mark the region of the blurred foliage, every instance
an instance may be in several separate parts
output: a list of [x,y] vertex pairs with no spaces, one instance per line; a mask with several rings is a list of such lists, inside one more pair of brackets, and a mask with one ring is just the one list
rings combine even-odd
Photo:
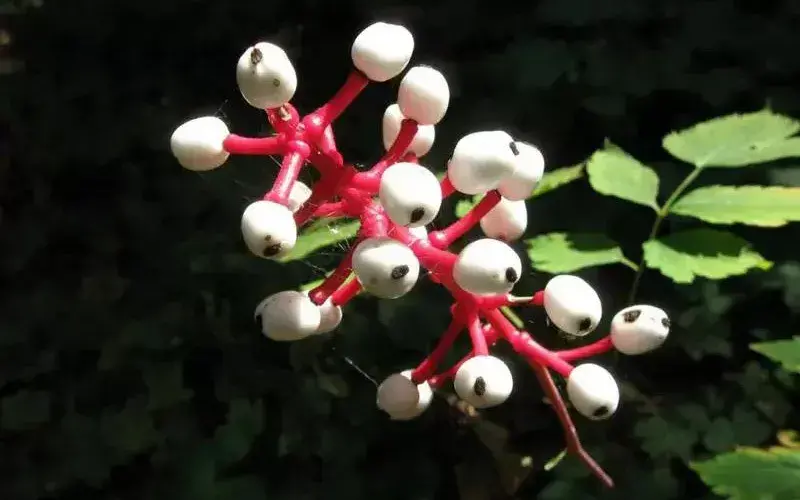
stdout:
[[[800,116],[798,29],[800,4],[790,0],[538,0],[533,2],[308,0],[264,3],[193,0],[122,2],[4,0],[1,8],[0,269],[0,499],[373,499],[716,499],[689,465],[746,446],[766,449],[799,424],[793,412],[798,381],[747,345],[787,339],[799,331],[800,268],[794,243],[800,235],[791,208],[764,212],[751,196],[714,186],[800,187],[800,169],[790,161],[762,163],[752,168],[713,168],[678,141],[664,152],[661,137],[712,117],[768,108],[786,116]],[[648,262],[663,272],[669,250],[686,248],[685,233],[720,244],[721,230],[732,248],[747,248],[748,263],[762,269],[714,283],[701,277],[715,270],[702,265],[669,273],[692,283],[678,286],[658,271],[644,274],[636,295],[673,313],[671,341],[645,359],[604,358],[622,383],[623,405],[610,422],[578,422],[584,443],[619,483],[607,492],[569,456],[555,467],[544,467],[562,448],[561,430],[530,373],[515,366],[518,389],[507,405],[475,416],[442,397],[421,420],[402,424],[387,421],[374,407],[374,380],[421,360],[446,324],[448,300],[442,291],[422,281],[415,293],[397,301],[355,300],[336,334],[288,346],[265,342],[252,322],[252,310],[264,295],[319,279],[339,260],[336,244],[284,265],[251,258],[240,243],[239,218],[243,206],[260,195],[277,169],[262,158],[238,158],[220,171],[198,176],[179,169],[169,154],[167,138],[176,125],[193,116],[217,113],[243,135],[267,135],[265,119],[241,102],[231,68],[244,47],[261,38],[285,46],[301,76],[296,104],[305,111],[328,98],[349,70],[349,46],[356,31],[376,18],[404,22],[417,36],[417,61],[439,66],[450,79],[453,99],[426,164],[442,166],[457,138],[474,128],[503,127],[541,147],[551,166],[595,164],[563,174],[561,187],[531,201],[527,239],[568,248],[575,234],[598,235],[594,267],[619,247],[631,263]],[[693,184],[700,193],[677,204],[661,224],[655,255],[643,248],[656,216],[650,204],[618,203],[606,182],[586,179],[609,168],[602,161],[624,156],[658,174],[656,200],[675,190],[692,165],[704,171]],[[381,155],[380,117],[396,91],[396,83],[370,88],[336,125],[344,155],[368,163]],[[625,305],[632,283],[631,266],[604,266],[581,269],[580,274],[598,286],[607,312]],[[720,485],[743,465],[791,466],[791,459],[751,452],[700,476]],[[556,347],[565,342],[534,310],[522,317],[541,341]],[[726,144],[716,162],[765,160],[735,143]],[[550,275],[538,271],[522,278],[518,290],[539,290]],[[736,211],[714,209],[721,196],[738,199]],[[748,494],[747,485],[728,483],[719,495]],[[699,225],[697,218],[711,224],[737,224],[734,232]],[[792,198],[775,189],[769,203]],[[641,190],[625,199],[649,200]]]

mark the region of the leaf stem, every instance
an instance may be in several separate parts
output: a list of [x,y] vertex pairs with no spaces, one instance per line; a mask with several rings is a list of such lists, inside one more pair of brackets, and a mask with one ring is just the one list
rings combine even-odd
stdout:
[[504,306],[500,308],[501,312],[505,315],[507,319],[509,319],[514,326],[519,329],[524,329],[525,323],[509,306]]
[[[645,242],[652,240],[656,237],[663,221],[668,216],[673,205],[703,171],[703,167],[695,167],[683,180],[676,188],[661,207],[657,210],[657,214],[649,235]],[[645,267],[643,254],[639,263],[636,267],[636,273],[630,291],[628,299],[628,305],[634,302]]]

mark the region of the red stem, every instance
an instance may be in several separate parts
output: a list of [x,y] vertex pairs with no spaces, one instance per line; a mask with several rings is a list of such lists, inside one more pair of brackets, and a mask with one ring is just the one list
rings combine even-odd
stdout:
[[437,367],[440,365],[447,353],[452,347],[455,341],[463,329],[464,324],[461,319],[454,316],[444,333],[440,338],[439,341],[433,350],[420,364],[411,374],[411,379],[415,384],[419,384],[427,380],[433,376]]
[[561,423],[563,428],[568,451],[584,462],[594,475],[600,479],[607,487],[612,488],[614,484],[613,480],[589,454],[583,447],[574,424],[570,416],[562,397],[557,388],[548,370],[543,366],[532,361],[529,361],[546,396],[551,403]]
[[354,70],[348,76],[345,82],[329,101],[314,112],[307,116],[304,121],[313,121],[318,122],[317,127],[322,131],[338,118],[352,103],[369,83],[369,79],[365,75],[358,71]]
[[602,354],[611,351],[614,347],[610,337],[606,337],[591,344],[567,350],[556,351],[555,355],[567,362],[586,358]]
[[317,305],[321,305],[338,289],[344,284],[352,271],[352,248],[340,262],[336,269],[333,273],[329,276],[318,286],[309,292],[309,297],[311,301]]
[[533,362],[549,367],[564,377],[567,378],[573,369],[571,365],[533,340],[529,333],[517,331],[513,325],[499,310],[484,311],[485,317],[491,324],[509,343],[516,352]]
[[378,162],[366,172],[359,173],[354,181],[360,188],[373,193],[377,192],[381,177],[388,167],[398,162],[402,156],[406,153],[418,131],[418,125],[416,121],[409,119],[404,119],[401,124],[400,130],[392,145]]
[[264,199],[286,206],[292,188],[298,177],[304,163],[309,154],[309,150],[307,146],[293,142],[289,144],[290,152],[284,158],[277,177],[271,190],[264,195]]
[[332,304],[336,306],[344,306],[351,300],[361,292],[362,288],[360,282],[356,279],[351,279],[338,288],[330,297]]
[[230,154],[249,155],[273,155],[284,154],[286,151],[285,136],[277,136],[257,138],[253,138],[245,137],[233,134],[229,134],[223,142],[223,149]]
[[448,247],[455,241],[464,235],[479,223],[481,219],[499,203],[501,196],[497,190],[492,190],[463,217],[444,229],[430,233],[428,238],[439,248],[444,248]]

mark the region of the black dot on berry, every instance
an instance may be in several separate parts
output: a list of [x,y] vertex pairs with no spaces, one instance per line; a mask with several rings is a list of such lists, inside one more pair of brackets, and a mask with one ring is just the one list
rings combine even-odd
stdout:
[[519,149],[516,143],[517,142],[511,142],[509,143],[509,147],[512,152],[515,156],[518,156],[520,153]]
[[482,377],[477,377],[473,385],[473,391],[475,395],[479,396],[483,396],[486,391],[486,380]]
[[510,267],[505,270],[505,279],[510,283],[515,283],[519,278],[519,274],[514,268]]
[[263,54],[261,50],[257,48],[253,48],[251,51],[250,56],[250,61],[252,65],[255,65],[261,62],[263,58]]
[[592,325],[592,321],[591,318],[586,317],[588,318],[583,318],[578,324],[578,328],[579,332],[587,331],[587,330],[591,329]]
[[281,248],[282,248],[281,244],[275,244],[266,246],[262,252],[263,256],[268,258],[277,256],[281,252]]
[[592,412],[592,417],[597,418],[601,418],[605,417],[610,413],[610,409],[606,406],[600,406]]
[[281,83],[280,79],[276,78],[274,78],[272,82],[273,86],[277,88],[278,87],[280,87]]
[[671,325],[671,322],[669,318],[665,317],[663,319],[662,317],[661,323],[665,328],[669,329]]
[[420,221],[425,215],[425,209],[420,207],[413,209],[410,214],[410,223],[416,223]]
[[627,323],[631,323],[636,321],[640,316],[642,312],[638,309],[631,309],[633,310],[626,311],[623,315],[623,321]]
[[400,279],[404,277],[409,273],[410,269],[408,265],[400,265],[393,268],[390,275],[392,279]]

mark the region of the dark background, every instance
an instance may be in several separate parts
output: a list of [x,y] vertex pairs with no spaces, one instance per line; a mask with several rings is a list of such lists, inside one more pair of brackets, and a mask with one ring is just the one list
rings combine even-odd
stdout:
[[[237,158],[218,171],[201,175],[182,170],[169,153],[169,136],[176,126],[195,115],[217,114],[242,136],[268,133],[263,115],[245,104],[235,85],[234,64],[247,45],[266,39],[286,48],[300,75],[295,103],[304,113],[327,100],[350,70],[349,47],[358,31],[375,20],[404,23],[416,36],[415,62],[432,64],[448,76],[453,98],[426,164],[439,169],[459,136],[476,129],[502,127],[541,146],[551,168],[582,162],[607,137],[656,169],[666,195],[688,171],[659,149],[663,134],[720,114],[758,110],[766,104],[781,112],[800,117],[800,3],[790,0],[544,0],[524,2],[458,0],[421,2],[357,1],[85,0],[2,1],[0,213],[0,499],[55,499],[476,499],[714,499],[686,464],[736,446],[772,444],[776,430],[792,427],[792,381],[746,347],[750,342],[796,334],[800,299],[797,229],[733,229],[776,263],[774,269],[718,283],[703,282],[677,287],[653,271],[646,274],[639,297],[671,311],[674,327],[669,344],[648,358],[608,361],[623,384],[623,405],[613,419],[598,424],[575,416],[584,441],[619,484],[609,492],[569,458],[547,473],[541,467],[563,447],[560,426],[522,362],[513,365],[518,388],[508,404],[471,418],[441,397],[418,422],[393,424],[374,408],[375,380],[418,363],[447,322],[447,296],[427,282],[398,302],[360,298],[347,307],[339,334],[290,346],[265,341],[252,321],[253,308],[263,296],[317,279],[343,254],[336,249],[284,266],[248,256],[239,238],[239,217],[244,206],[267,189],[276,170],[269,158]],[[531,202],[529,235],[556,230],[602,230],[636,254],[652,223],[652,212],[594,194],[584,179]],[[380,118],[396,92],[397,81],[370,87],[335,125],[341,150],[353,161],[371,162],[381,155]],[[700,182],[800,185],[800,170],[788,165],[706,173]],[[620,266],[580,273],[598,287],[609,312],[623,305],[632,275]],[[532,311],[525,314],[550,346],[561,342]],[[516,290],[538,290],[548,277],[531,271]],[[515,467],[521,456],[531,456],[531,468]],[[686,223],[677,219],[665,225],[666,233]],[[438,225],[452,220],[451,210],[444,210]]]

